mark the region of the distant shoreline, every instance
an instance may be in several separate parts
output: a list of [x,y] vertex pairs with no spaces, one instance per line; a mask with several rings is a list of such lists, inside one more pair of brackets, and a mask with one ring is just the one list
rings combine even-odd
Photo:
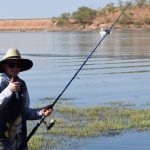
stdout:
[[[109,5],[105,7],[105,8],[94,11],[95,10],[90,10],[87,8],[83,7],[84,11],[79,12],[79,10],[75,13],[79,14],[76,17],[72,15],[72,16],[63,15],[59,18],[43,18],[21,19],[0,19],[0,31],[3,32],[37,32],[41,31],[45,32],[56,31],[85,31],[100,30],[102,26],[104,29],[108,29],[115,21],[122,12],[123,7],[114,7],[113,5]],[[125,11],[117,21],[113,29],[120,29],[118,30],[130,29],[134,30],[135,29],[150,29],[150,7],[148,4],[144,4],[140,6],[136,4],[134,4]],[[89,15],[93,12],[93,16]]]
[[[76,23],[73,22],[73,20],[70,24],[64,25],[57,25],[56,23],[56,19],[20,19],[0,19],[0,32],[42,32],[59,31],[85,31],[100,30],[100,27],[93,24],[89,25],[83,25]],[[150,29],[150,25],[139,25],[138,27],[134,25],[130,24],[131,25],[122,25],[115,24],[117,25],[113,28],[119,30],[130,29],[134,30],[141,29]],[[110,27],[111,25],[111,23],[103,25],[103,26]]]

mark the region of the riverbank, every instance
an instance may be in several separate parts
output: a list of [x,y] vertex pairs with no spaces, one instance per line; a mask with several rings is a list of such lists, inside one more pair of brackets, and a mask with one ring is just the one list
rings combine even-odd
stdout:
[[[82,24],[78,22],[79,21],[75,19],[59,18],[47,18],[27,19],[1,19],[0,22],[0,31],[3,32],[26,32],[31,31],[29,32],[46,31],[85,31],[98,30],[102,27],[104,28],[108,28],[113,24],[116,19],[121,13],[122,11],[118,8],[116,8],[112,11],[108,11],[107,9],[104,11],[99,11],[97,15],[92,21],[91,23]],[[141,7],[143,8],[136,7],[132,7],[130,8],[129,8],[115,25],[114,28],[117,29],[150,29],[150,11],[149,7]]]
[[[72,23],[65,25],[56,25],[56,20],[50,19],[32,19],[34,20],[26,19],[19,19],[15,20],[9,19],[11,20],[0,20],[0,31],[3,32],[34,32],[41,31],[45,32],[54,31],[84,31],[99,30],[101,26],[107,27],[111,26],[111,23],[107,24],[105,24],[97,25],[96,23],[89,25],[83,25],[75,23],[71,24]],[[136,26],[132,24],[126,25],[117,25],[116,23],[115,29],[150,29],[150,25],[140,25]]]
[[57,19],[52,19],[46,18],[48,19],[14,19],[0,20],[0,31],[3,32],[26,32],[31,31],[29,32],[44,31],[65,31],[78,30],[78,31],[83,29],[83,25],[82,25],[75,23],[71,23],[71,19],[69,24],[62,25],[58,24],[57,25],[58,21]]

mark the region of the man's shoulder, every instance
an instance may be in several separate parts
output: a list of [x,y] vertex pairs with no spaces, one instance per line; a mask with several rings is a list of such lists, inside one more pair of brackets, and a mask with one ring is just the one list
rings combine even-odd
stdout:
[[5,79],[3,74],[0,74],[0,82],[4,81]]

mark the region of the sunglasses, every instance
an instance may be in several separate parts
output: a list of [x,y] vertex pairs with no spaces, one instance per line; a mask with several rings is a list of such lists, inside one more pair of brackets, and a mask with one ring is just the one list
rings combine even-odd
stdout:
[[13,68],[16,67],[20,69],[21,68],[21,64],[17,63],[7,63],[7,64],[9,68]]

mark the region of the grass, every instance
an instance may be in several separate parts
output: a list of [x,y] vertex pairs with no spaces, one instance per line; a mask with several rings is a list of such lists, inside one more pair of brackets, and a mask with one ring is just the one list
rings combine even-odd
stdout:
[[[81,108],[68,104],[63,104],[59,103],[55,108],[53,115],[52,115],[56,121],[55,125],[51,130],[46,133],[45,134],[44,125],[40,128],[39,133],[33,137],[29,143],[30,148],[32,148],[32,150],[37,149],[37,150],[42,148],[40,147],[51,147],[52,150],[52,148],[62,144],[63,139],[67,137],[68,138],[78,138],[76,139],[83,138],[90,138],[98,136],[107,135],[111,135],[109,136],[115,135],[124,131],[131,130],[133,129],[139,131],[149,130],[150,128],[150,110],[148,109],[134,109],[128,108],[123,105],[101,106],[91,107]],[[47,123],[51,117],[47,117]],[[44,139],[45,135],[47,135],[47,139]],[[47,146],[46,143],[50,143]]]
[[51,149],[56,147],[58,144],[58,140],[55,138],[51,138],[49,141],[49,138],[39,135],[34,135],[31,139],[28,144],[30,150],[40,150],[44,149],[49,148]]

